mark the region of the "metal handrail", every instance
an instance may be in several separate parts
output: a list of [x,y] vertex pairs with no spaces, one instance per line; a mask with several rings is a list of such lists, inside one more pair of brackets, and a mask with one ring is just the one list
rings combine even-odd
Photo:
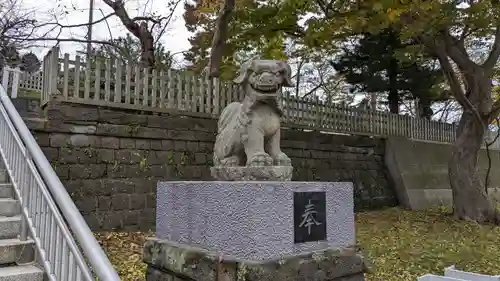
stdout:
[[120,281],[119,277],[71,198],[11,101],[2,85],[0,85],[0,148],[0,153],[8,172],[17,198],[20,202],[22,209],[22,225],[20,239],[25,240],[29,231],[38,251],[43,266],[50,281],[93,281],[95,276],[102,281]]

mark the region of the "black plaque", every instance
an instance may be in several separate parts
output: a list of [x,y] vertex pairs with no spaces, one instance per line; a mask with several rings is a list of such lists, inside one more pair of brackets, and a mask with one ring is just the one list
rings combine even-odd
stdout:
[[300,243],[316,241],[324,241],[327,239],[326,224],[326,196],[325,192],[294,192],[294,243]]

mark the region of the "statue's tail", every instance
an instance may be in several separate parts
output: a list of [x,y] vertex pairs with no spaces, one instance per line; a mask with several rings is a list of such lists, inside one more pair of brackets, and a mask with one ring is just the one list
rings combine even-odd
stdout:
[[235,133],[234,130],[228,129],[228,126],[231,126],[236,121],[241,110],[241,103],[237,102],[233,102],[226,107],[222,112],[219,118],[218,125],[218,132],[214,148],[214,155],[213,159],[216,166],[218,165],[220,160],[231,154],[234,147],[233,138]]
[[226,126],[230,124],[230,121],[235,119],[238,115],[241,110],[240,111],[241,105],[241,103],[237,102],[233,102],[228,105],[222,112],[219,118],[218,125],[218,132],[219,134],[224,130]]

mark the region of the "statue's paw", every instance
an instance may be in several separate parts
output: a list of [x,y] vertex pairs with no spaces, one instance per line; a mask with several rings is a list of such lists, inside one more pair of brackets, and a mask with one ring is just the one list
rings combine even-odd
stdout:
[[239,166],[239,158],[235,156],[231,157],[225,158],[220,161],[220,165],[223,166]]
[[276,156],[274,160],[274,164],[277,166],[291,166],[291,160],[285,153],[281,152]]
[[273,158],[271,157],[266,153],[256,153],[251,157],[247,163],[248,166],[255,166],[259,167],[264,166],[272,166],[273,164]]

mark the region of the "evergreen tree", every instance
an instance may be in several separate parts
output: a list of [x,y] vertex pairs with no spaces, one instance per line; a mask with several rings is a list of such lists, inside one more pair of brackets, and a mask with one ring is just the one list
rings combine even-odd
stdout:
[[[130,64],[140,63],[142,51],[140,41],[136,38],[128,34],[124,37],[119,37],[109,41],[114,45],[100,45],[92,51],[96,57],[105,58],[119,59],[125,64],[132,63]],[[158,42],[155,46],[154,51],[154,68],[157,70],[167,71],[172,65],[172,57],[169,51],[165,49],[165,46]]]
[[346,48],[338,60],[331,62],[334,68],[345,77],[346,81],[353,86],[354,92],[379,93],[387,95],[387,101],[391,113],[399,113],[399,106],[403,100],[419,99],[421,117],[429,118],[433,115],[430,107],[432,102],[441,98],[442,94],[435,86],[443,80],[442,71],[434,69],[427,63],[414,62],[406,63],[399,62],[397,55],[408,45],[402,43],[397,32],[391,29],[386,29],[377,34],[364,33],[357,44],[350,50]]

